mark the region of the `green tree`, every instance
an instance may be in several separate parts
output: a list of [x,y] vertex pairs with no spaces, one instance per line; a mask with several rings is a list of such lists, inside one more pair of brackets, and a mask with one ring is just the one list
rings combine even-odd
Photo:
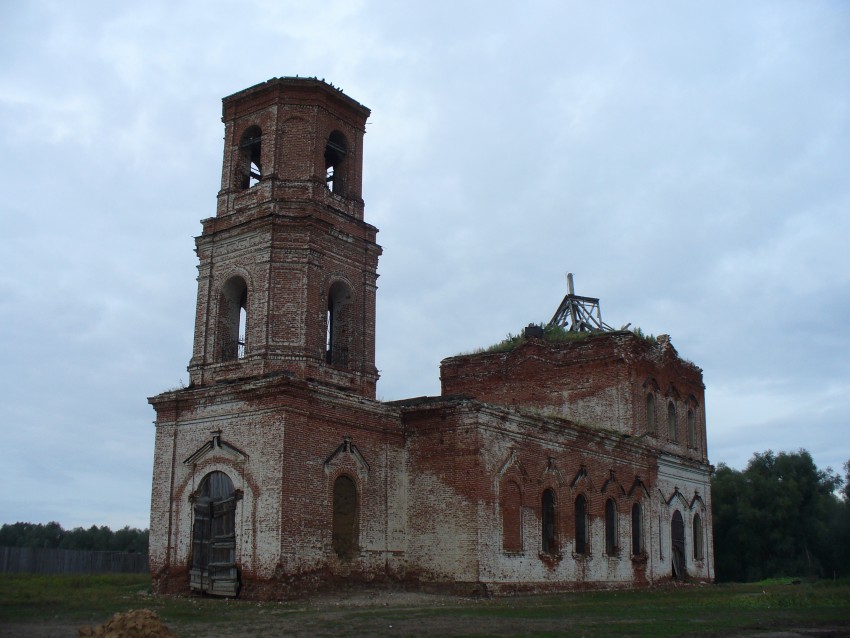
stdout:
[[19,522],[12,524],[4,524],[0,530],[0,545],[14,547],[45,548],[59,548],[64,532],[58,522],[51,522],[47,524],[35,524],[24,522]]
[[842,501],[836,512],[831,529],[831,540],[835,556],[835,564],[839,567],[833,574],[846,576],[850,575],[850,459],[844,464],[845,478],[842,493]]
[[773,453],[769,450],[754,455],[742,473],[720,464],[712,477],[712,497],[714,521],[715,560],[718,580],[756,580],[769,577],[802,575],[811,576],[847,575],[850,567],[842,551],[842,542],[850,533],[847,518],[847,500],[843,504],[835,494],[844,482],[829,469],[819,471],[807,451]]
[[0,546],[13,547],[54,548],[92,550],[107,550],[127,552],[147,553],[149,532],[126,526],[114,533],[108,526],[99,526],[93,525],[87,529],[80,527],[65,531],[59,523],[37,524],[18,522],[13,524],[5,524],[0,527]]
[[845,480],[843,488],[843,497],[846,504],[850,504],[850,460],[844,463],[845,476]]
[[742,473],[721,463],[712,476],[712,504],[714,528],[714,546],[715,566],[718,580],[731,581],[739,581],[746,580],[747,576],[745,569],[746,562],[744,557],[751,552],[747,546],[749,538],[739,512],[745,511],[747,506],[745,479]]

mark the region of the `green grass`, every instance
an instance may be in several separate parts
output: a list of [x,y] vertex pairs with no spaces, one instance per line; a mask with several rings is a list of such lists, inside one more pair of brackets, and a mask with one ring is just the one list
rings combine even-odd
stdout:
[[151,595],[151,580],[149,576],[140,574],[56,575],[0,574],[0,621],[44,620],[49,619],[103,622],[115,613],[131,609],[148,608],[169,619],[181,621],[223,621],[244,615],[247,607],[258,605],[244,601],[194,597],[155,596]]
[[[537,325],[543,329],[543,340],[551,343],[555,343],[569,341],[581,341],[586,339],[593,334],[601,334],[596,332],[572,332],[559,326],[541,323]],[[523,332],[515,335],[510,332],[502,341],[484,348],[479,348],[470,354],[476,354],[508,352],[516,348],[527,340]]]
[[109,614],[132,605],[144,591],[145,596],[150,590],[150,576],[134,574],[78,575],[55,575],[1,574],[0,579],[0,621],[9,620],[55,618],[84,618]]
[[[574,332],[560,326],[543,323],[535,324],[543,329],[543,340],[550,343],[572,342],[585,340],[592,336],[606,333],[599,331]],[[516,335],[509,333],[502,341],[483,348],[479,348],[469,353],[462,353],[458,356],[509,352],[527,341],[523,331]],[[639,327],[631,330],[633,334],[651,344],[657,344],[657,338],[651,334],[645,334]]]
[[747,584],[731,584],[517,596],[490,599],[418,598],[416,603],[394,601],[393,596],[375,599],[384,602],[348,604],[346,596],[279,603],[187,597],[150,596],[150,578],[136,575],[62,576],[8,575],[0,575],[0,624],[49,622],[73,625],[104,623],[115,612],[146,607],[156,612],[182,637],[215,635],[224,636],[275,636],[285,627],[294,635],[339,636],[379,635],[526,636],[580,635],[589,638],[611,636],[652,637],[746,635],[774,629],[837,626],[850,633],[850,581],[820,581],[791,584],[791,578]]

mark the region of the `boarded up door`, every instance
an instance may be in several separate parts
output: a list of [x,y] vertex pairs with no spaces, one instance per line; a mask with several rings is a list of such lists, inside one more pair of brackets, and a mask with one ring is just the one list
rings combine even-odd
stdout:
[[238,582],[235,558],[235,537],[234,530],[236,497],[231,497],[222,501],[213,502],[212,507],[210,560],[208,565],[210,582],[207,591],[212,594],[224,596],[236,596],[238,589]]
[[194,517],[192,535],[192,558],[190,572],[190,587],[196,591],[222,596],[236,596],[238,592],[238,572],[235,557],[235,518],[236,498],[232,483],[228,477],[220,472],[213,472],[205,478],[199,490],[200,494],[194,505]]

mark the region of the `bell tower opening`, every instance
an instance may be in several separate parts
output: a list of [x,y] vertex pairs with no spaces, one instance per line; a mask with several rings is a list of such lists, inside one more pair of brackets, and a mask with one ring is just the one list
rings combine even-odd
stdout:
[[326,316],[326,334],[325,355],[326,363],[342,367],[347,367],[349,363],[349,358],[351,327],[351,290],[344,282],[335,282],[331,287],[328,293],[328,304]]
[[261,141],[262,133],[260,127],[255,125],[249,127],[242,135],[239,145],[239,164],[237,170],[237,176],[240,189],[246,189],[251,188],[259,182],[262,177],[262,148]]
[[247,339],[247,323],[248,289],[245,280],[239,276],[234,276],[228,280],[222,288],[219,303],[219,331],[218,346],[219,360],[223,362],[239,360],[245,356]]
[[325,178],[328,189],[332,192],[338,195],[345,195],[343,168],[343,164],[347,153],[347,146],[345,138],[341,132],[337,131],[333,131],[330,135],[327,142],[324,155],[326,176]]

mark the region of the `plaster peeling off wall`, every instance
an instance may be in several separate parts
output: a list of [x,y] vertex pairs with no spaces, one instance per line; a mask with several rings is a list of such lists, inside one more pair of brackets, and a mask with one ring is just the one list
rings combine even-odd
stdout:
[[604,387],[596,389],[591,395],[585,389],[575,389],[567,390],[562,393],[563,399],[561,414],[565,417],[576,423],[602,428],[623,433],[629,432],[628,421],[625,417],[626,408],[622,400],[622,394],[619,387]]
[[408,501],[410,505],[408,513],[408,564],[417,566],[413,575],[424,580],[444,580],[462,582],[473,582],[477,580],[477,534],[475,528],[475,504],[451,488],[433,474],[420,473],[411,477]]

